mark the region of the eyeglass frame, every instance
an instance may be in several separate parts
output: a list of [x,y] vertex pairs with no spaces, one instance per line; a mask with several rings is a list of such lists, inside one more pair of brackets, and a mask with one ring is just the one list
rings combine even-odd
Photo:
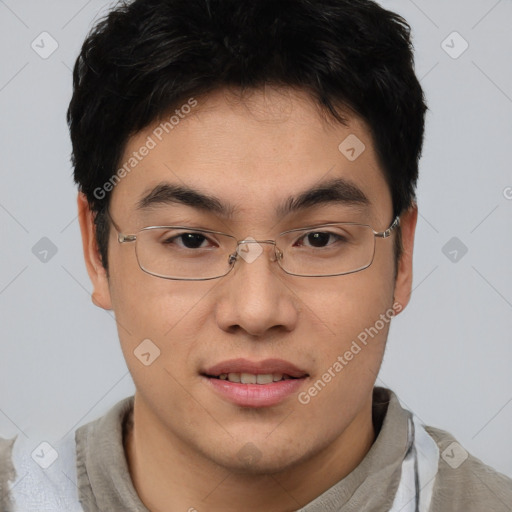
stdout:
[[[277,261],[278,265],[286,274],[298,277],[333,277],[352,274],[365,270],[371,266],[374,260],[375,252],[375,242],[371,262],[366,266],[352,271],[340,273],[321,275],[307,275],[297,274],[289,272],[282,267],[280,263],[283,253],[277,246],[276,240],[237,240],[235,236],[222,232],[213,230],[198,228],[192,228],[189,226],[177,226],[159,225],[143,227],[134,234],[123,234],[107,210],[107,215],[116,230],[117,236],[117,241],[121,244],[126,243],[137,242],[137,235],[143,231],[153,229],[188,229],[193,231],[223,235],[234,239],[237,243],[234,253],[229,255],[229,268],[226,273],[215,277],[199,278],[181,278],[165,276],[150,272],[141,265],[137,251],[135,251],[138,265],[141,270],[149,275],[163,279],[185,281],[203,281],[217,279],[224,277],[229,274],[234,267],[239,255],[238,248],[241,244],[254,243],[262,244],[262,243],[274,245],[274,258],[270,261]],[[374,238],[380,238],[385,239],[391,236],[393,231],[400,225],[400,215],[396,215],[390,226],[384,231],[375,231],[370,225],[353,222],[345,222],[329,223],[316,226],[307,226],[284,231],[277,236],[277,238],[291,232],[300,231],[334,225],[350,225],[363,226],[368,228],[372,231]]]

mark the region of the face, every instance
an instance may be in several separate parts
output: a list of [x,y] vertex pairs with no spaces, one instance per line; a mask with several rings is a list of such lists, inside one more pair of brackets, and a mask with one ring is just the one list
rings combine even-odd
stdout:
[[[123,352],[137,388],[136,401],[151,427],[191,452],[218,465],[235,471],[278,472],[315,456],[358,428],[370,413],[371,393],[382,359],[391,316],[406,306],[410,289],[414,212],[401,217],[405,252],[395,274],[394,237],[376,239],[374,261],[366,270],[336,277],[299,277],[286,274],[274,259],[272,245],[261,244],[262,253],[251,262],[240,258],[226,277],[204,281],[167,280],[144,273],[138,266],[134,243],[118,243],[116,230],[112,228],[109,245],[109,274],[108,279],[97,258],[90,214],[82,198],[80,204],[86,259],[95,290],[94,299],[99,306],[114,309]],[[197,100],[197,106],[164,136],[156,137],[157,122],[129,140],[121,166],[152,137],[156,144],[112,190],[110,214],[123,234],[135,234],[145,226],[182,225],[224,232],[243,239],[270,240],[285,230],[328,223],[351,222],[367,224],[377,231],[386,230],[393,221],[391,195],[379,165],[368,128],[357,117],[350,117],[348,126],[327,121],[306,93],[266,88],[240,100],[224,90]],[[225,211],[186,204],[185,200],[151,192],[166,185],[178,185],[215,198]],[[282,206],[309,191],[339,179],[347,186],[338,195],[324,192],[315,200],[284,213]],[[227,373],[247,373],[248,382],[258,375],[289,375],[295,378],[264,384],[235,383],[217,377]],[[366,148],[356,159],[348,157],[338,147],[349,136],[356,136]],[[139,359],[142,340],[145,354],[146,365]],[[356,189],[365,200],[356,200],[353,193]]]

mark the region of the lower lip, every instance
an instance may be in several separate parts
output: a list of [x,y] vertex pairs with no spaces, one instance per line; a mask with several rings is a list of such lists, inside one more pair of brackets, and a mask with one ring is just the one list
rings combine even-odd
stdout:
[[305,381],[305,377],[301,378],[284,380],[267,384],[249,384],[235,383],[225,380],[209,377],[205,377],[206,380],[213,389],[224,398],[237,405],[244,407],[267,407],[276,405],[280,403],[285,399],[298,391]]

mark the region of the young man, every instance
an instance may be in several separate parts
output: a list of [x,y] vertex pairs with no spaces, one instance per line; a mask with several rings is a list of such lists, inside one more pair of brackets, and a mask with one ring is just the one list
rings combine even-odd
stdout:
[[[46,489],[32,498],[33,510],[44,510],[127,511],[397,511],[512,511],[512,482],[465,452],[447,432],[421,425],[390,390],[374,387],[392,318],[406,307],[411,293],[413,244],[417,213],[414,194],[423,139],[425,102],[415,74],[408,26],[403,19],[368,0],[137,0],[114,9],[88,36],[74,69],[74,92],[68,113],[84,253],[95,305],[115,312],[121,344],[137,393],[113,407],[107,415],[76,430],[76,443],[62,448],[62,471],[28,477],[36,489]],[[29,500],[18,486],[11,494],[29,510]],[[76,465],[76,488],[66,478]]]

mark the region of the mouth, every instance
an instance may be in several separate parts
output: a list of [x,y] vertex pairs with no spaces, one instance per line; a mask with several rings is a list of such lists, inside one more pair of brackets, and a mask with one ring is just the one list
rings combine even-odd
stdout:
[[269,359],[258,362],[251,361],[244,359],[236,359],[223,362],[204,370],[200,373],[213,391],[227,401],[243,407],[266,407],[278,404],[299,390],[309,376],[307,372],[286,361],[277,359]]
[[223,373],[217,376],[213,375],[206,375],[207,377],[222,380],[226,380],[233,383],[252,384],[264,385],[285,380],[296,379],[301,377],[293,377],[289,375],[280,373],[257,374],[229,372],[231,373]]

